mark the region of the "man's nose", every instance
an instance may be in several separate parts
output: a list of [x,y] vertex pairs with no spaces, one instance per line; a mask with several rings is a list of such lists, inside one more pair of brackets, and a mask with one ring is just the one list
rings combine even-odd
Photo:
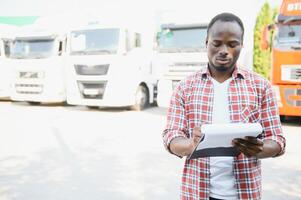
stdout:
[[226,45],[222,45],[220,49],[219,54],[222,56],[227,56],[229,52],[228,53],[228,49]]

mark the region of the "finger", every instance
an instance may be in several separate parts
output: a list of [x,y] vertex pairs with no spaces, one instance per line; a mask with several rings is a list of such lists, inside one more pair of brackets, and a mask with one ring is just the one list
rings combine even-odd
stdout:
[[195,142],[198,143],[200,143],[198,142],[202,139],[203,135],[201,132],[201,131],[200,127],[194,127],[192,135]]
[[244,139],[250,142],[250,143],[263,145],[263,141],[262,141],[255,137],[250,136],[246,136],[245,138],[244,136]]
[[243,148],[240,146],[235,146],[236,149],[240,152],[244,154],[245,156],[250,157],[251,157],[251,156],[248,151],[244,148]]
[[262,151],[263,149],[263,145],[259,145],[255,144],[257,145],[248,142],[248,141],[238,139],[238,140],[234,142],[234,145],[238,145],[243,147],[244,148],[255,151]]
[[235,141],[239,143],[242,143],[248,146],[256,146],[260,147],[260,146],[262,147],[263,146],[263,142],[259,140],[255,139],[257,140],[250,139],[252,140],[248,140],[243,138],[236,138]]
[[195,135],[201,137],[202,133],[201,132],[201,128],[199,127],[194,127],[193,130],[193,135]]
[[246,138],[237,138],[235,139],[239,142],[241,142],[252,145],[252,144],[255,145],[263,145],[263,142],[256,138],[250,137],[252,138],[248,137],[244,137]]
[[193,131],[201,131],[201,128],[199,126],[195,126],[193,129]]
[[242,146],[236,146],[237,149],[246,156],[249,157],[256,156],[258,152],[251,151],[250,149],[245,148]]
[[262,148],[257,146],[249,146],[243,143],[235,143],[235,145],[234,146],[238,148],[243,152],[246,154],[253,155],[255,155],[262,151]]
[[199,143],[201,140],[203,138],[197,135],[193,135],[193,140],[195,143]]

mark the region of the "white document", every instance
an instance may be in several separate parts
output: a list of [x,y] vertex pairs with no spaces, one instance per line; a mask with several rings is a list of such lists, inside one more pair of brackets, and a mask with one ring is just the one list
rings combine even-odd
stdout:
[[251,136],[256,137],[260,134],[262,133],[262,128],[261,124],[257,123],[229,123],[225,124],[205,124],[201,126],[201,131],[204,135],[203,139],[202,140],[197,147],[196,150],[199,150],[209,148],[228,147],[232,147],[232,140],[235,138],[242,138],[246,136]]

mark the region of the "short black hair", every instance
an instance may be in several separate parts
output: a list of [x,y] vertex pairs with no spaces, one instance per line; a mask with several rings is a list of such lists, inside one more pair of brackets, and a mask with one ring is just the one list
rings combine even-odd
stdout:
[[207,31],[207,38],[209,34],[209,32],[214,23],[218,21],[227,22],[235,22],[241,27],[242,31],[242,38],[243,40],[244,32],[244,27],[242,22],[240,18],[237,16],[231,13],[222,13],[217,15],[213,18],[212,18],[208,26]]

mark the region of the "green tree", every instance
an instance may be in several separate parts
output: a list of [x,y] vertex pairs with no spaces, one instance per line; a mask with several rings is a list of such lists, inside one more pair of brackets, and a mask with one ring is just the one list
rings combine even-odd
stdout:
[[[256,23],[254,33],[254,49],[253,60],[254,66],[253,64],[254,71],[262,75],[268,79],[270,79],[271,61],[271,49],[265,50],[260,49],[260,45],[263,29],[268,25],[274,23],[275,16],[277,15],[277,10],[279,9],[272,9],[269,4],[268,2],[265,2],[260,11],[256,19]],[[272,38],[272,32],[270,32],[270,38]]]

